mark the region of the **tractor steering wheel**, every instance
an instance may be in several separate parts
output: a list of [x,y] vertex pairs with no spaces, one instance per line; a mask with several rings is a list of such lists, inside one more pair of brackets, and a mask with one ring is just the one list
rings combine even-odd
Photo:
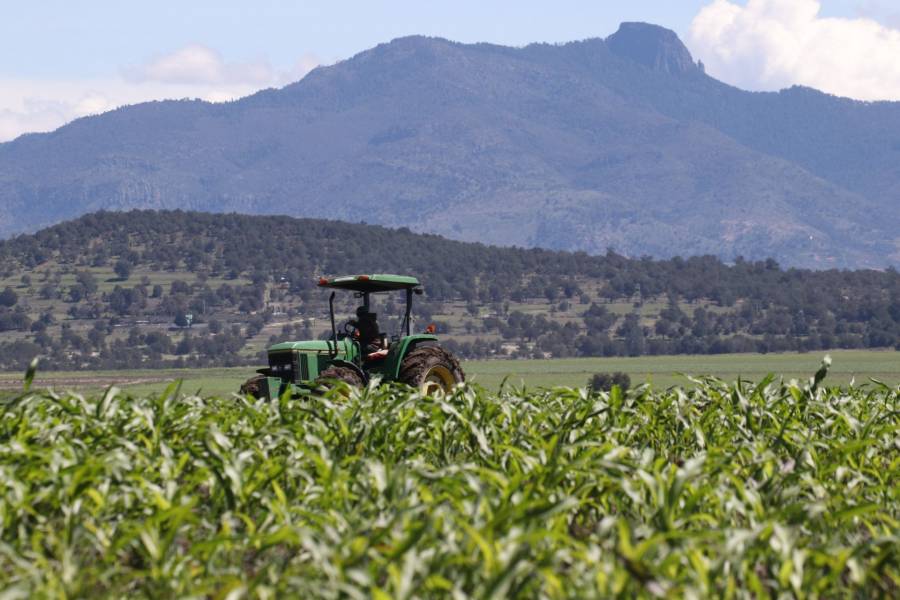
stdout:
[[358,336],[358,329],[357,322],[351,319],[344,323],[343,330],[346,335],[352,339],[356,339]]

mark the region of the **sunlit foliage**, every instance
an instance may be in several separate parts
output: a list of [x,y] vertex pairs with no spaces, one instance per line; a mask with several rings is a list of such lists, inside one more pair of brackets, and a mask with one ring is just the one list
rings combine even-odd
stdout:
[[135,398],[113,389],[97,397],[29,390],[5,404],[0,423],[0,584],[8,598],[118,595],[162,597],[493,597],[770,596],[896,595],[899,587],[900,447],[898,436],[900,390],[874,384],[844,389],[824,387],[824,369],[806,383],[766,380],[756,385],[703,379],[695,389],[590,392],[584,389],[504,390],[495,396],[473,386],[431,399],[404,388],[375,386],[303,400],[255,401],[237,397],[205,398],[181,394],[173,387],[158,397]]

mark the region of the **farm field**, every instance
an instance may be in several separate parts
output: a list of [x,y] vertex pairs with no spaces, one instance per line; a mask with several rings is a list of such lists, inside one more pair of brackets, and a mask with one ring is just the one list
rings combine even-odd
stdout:
[[739,377],[750,381],[760,381],[771,372],[787,379],[807,377],[817,367],[826,353],[834,359],[829,374],[829,383],[836,385],[848,385],[853,378],[857,384],[866,383],[871,378],[893,385],[900,384],[900,351],[870,351],[838,350],[827,352],[805,353],[694,355],[561,359],[474,361],[463,363],[467,373],[475,381],[489,389],[496,389],[506,377],[510,384],[532,387],[583,386],[594,373],[619,371],[629,374],[633,384],[650,383],[656,390],[675,385],[692,385],[685,375],[712,375],[730,382]]
[[[788,379],[807,377],[817,366],[825,353],[752,354],[692,356],[688,355],[624,358],[603,358],[524,360],[493,360],[467,361],[463,363],[468,379],[492,391],[497,390],[505,378],[510,385],[529,388],[561,386],[582,387],[594,373],[622,371],[631,377],[632,385],[648,382],[657,390],[675,385],[690,386],[691,382],[683,375],[712,375],[728,381],[736,380],[738,376],[748,381],[759,381],[771,372]],[[114,384],[136,394],[159,392],[175,379],[182,379],[184,392],[208,394],[226,394],[236,390],[240,384],[252,374],[253,367],[70,372],[38,372],[37,386],[49,385],[57,389],[73,388],[87,391],[98,390]],[[891,385],[900,385],[900,352],[838,350],[827,353],[834,359],[829,375],[829,384],[846,385],[855,379],[856,384],[867,383],[870,377]],[[20,387],[22,373],[1,373],[0,390]]]
[[0,583],[6,597],[412,598],[417,597],[895,597],[900,586],[898,392],[882,386],[866,391],[825,386],[821,369],[813,382],[727,385],[712,380],[686,389],[591,393],[575,389],[491,392],[464,386],[445,396],[427,397],[388,386],[311,398],[305,405],[176,394],[173,386],[155,395],[129,396],[114,392],[82,396],[28,391],[4,402],[0,420],[0,466],[6,491],[0,498]]

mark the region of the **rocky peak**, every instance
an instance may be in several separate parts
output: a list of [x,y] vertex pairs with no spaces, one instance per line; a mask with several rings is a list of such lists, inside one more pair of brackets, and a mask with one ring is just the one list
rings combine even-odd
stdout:
[[672,74],[681,74],[694,72],[698,70],[690,53],[674,31],[655,25],[638,22],[626,22],[621,24],[618,31],[606,39],[606,43],[611,52],[642,64],[651,69]]

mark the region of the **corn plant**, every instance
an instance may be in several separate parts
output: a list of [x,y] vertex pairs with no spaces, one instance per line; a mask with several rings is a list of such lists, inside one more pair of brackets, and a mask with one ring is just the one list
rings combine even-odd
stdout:
[[497,394],[467,385],[450,394],[425,397],[408,388],[375,384],[363,389],[338,389],[304,400],[257,401],[237,396],[205,398],[181,393],[174,385],[157,397],[133,397],[114,388],[96,396],[28,389],[1,407],[0,426],[0,598],[60,597],[361,598],[477,597],[490,598],[896,596],[900,591],[898,560],[900,522],[900,391],[876,383],[843,389],[824,386],[824,368],[806,383],[769,378],[756,384],[701,378],[690,388],[595,391],[566,388],[533,391],[504,388]]

